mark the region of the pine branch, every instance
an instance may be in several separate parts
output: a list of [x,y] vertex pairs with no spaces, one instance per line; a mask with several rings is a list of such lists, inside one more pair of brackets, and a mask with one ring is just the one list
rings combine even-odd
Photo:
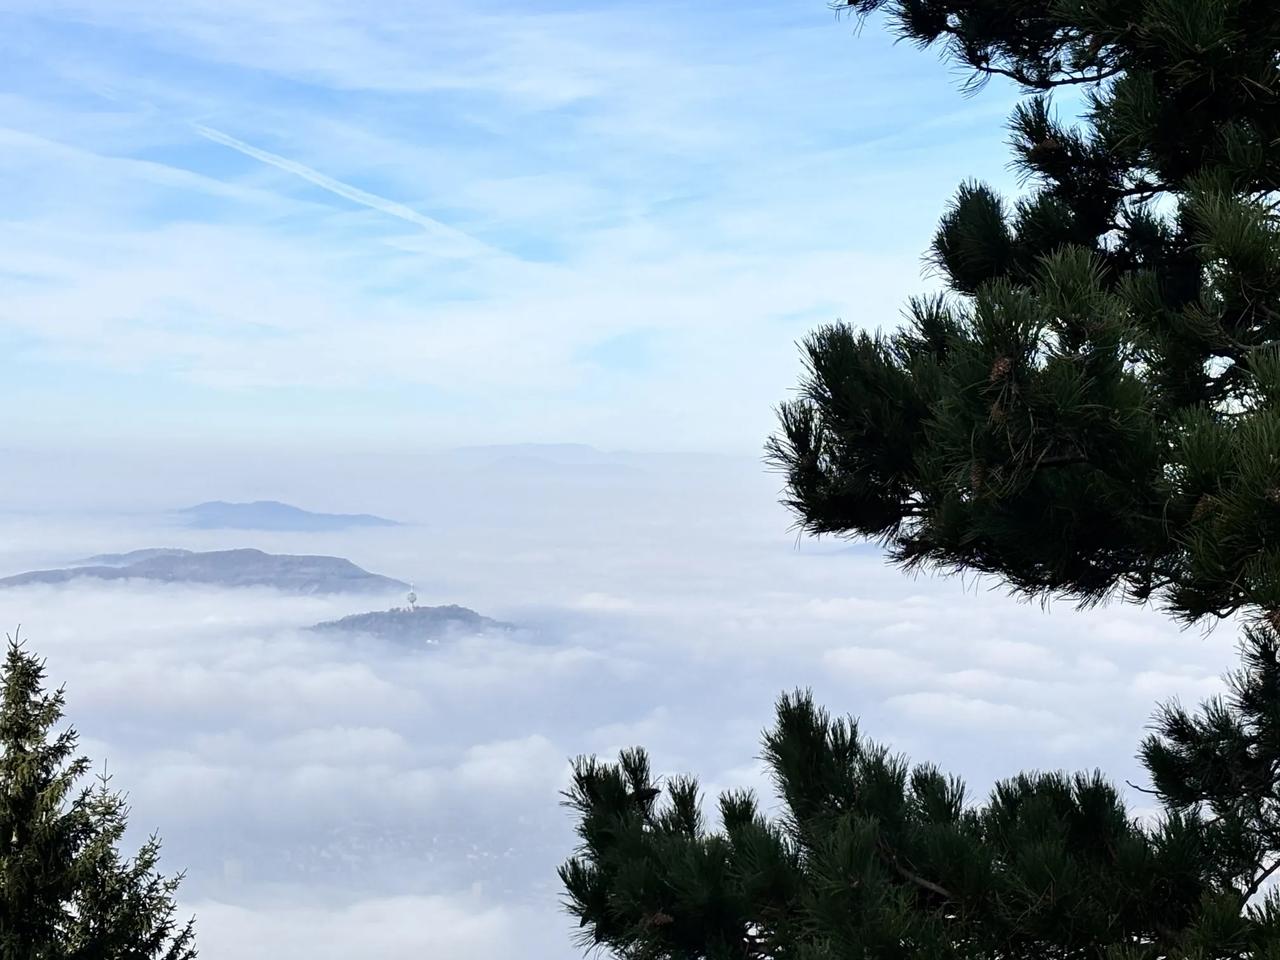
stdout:
[[1084,454],[1074,453],[1072,454],[1063,454],[1051,456],[1043,455],[1033,464],[1032,469],[1048,468],[1088,464],[1092,461]]
[[955,896],[944,887],[917,874],[911,870],[903,866],[884,840],[880,839],[877,844],[877,851],[884,862],[891,867],[899,877],[923,889],[933,893],[949,901],[956,901]]
[[902,866],[896,862],[892,862],[892,866],[897,874],[904,879],[949,901],[955,901],[955,896],[945,888],[934,882],[920,876]]
[[1272,864],[1256,876],[1251,885],[1242,892],[1240,899],[1241,908],[1258,892],[1261,887],[1280,867],[1280,857],[1277,857]]
[[1119,65],[1108,68],[1099,68],[1096,73],[1066,75],[1054,78],[1033,76],[1022,70],[1015,68],[1003,68],[970,62],[969,66],[977,72],[989,76],[999,76],[1011,79],[1028,89],[1040,91],[1048,91],[1061,87],[1088,84],[1099,84],[1124,72],[1125,66]]

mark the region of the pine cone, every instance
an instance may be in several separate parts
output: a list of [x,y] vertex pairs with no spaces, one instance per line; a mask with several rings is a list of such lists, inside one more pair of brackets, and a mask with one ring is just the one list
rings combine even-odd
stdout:
[[1007,378],[1012,368],[1012,362],[1010,358],[1002,356],[996,359],[992,366],[989,377],[989,384],[994,384]]
[[1027,152],[1028,158],[1034,160],[1043,160],[1046,155],[1056,154],[1061,151],[1063,145],[1061,141],[1054,137],[1049,137],[1032,145]]
[[1191,522],[1199,521],[1213,506],[1213,499],[1207,494],[1202,494],[1198,499],[1191,515]]

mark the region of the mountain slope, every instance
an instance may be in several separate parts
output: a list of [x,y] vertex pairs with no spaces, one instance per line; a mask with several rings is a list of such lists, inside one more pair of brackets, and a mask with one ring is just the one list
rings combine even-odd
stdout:
[[195,583],[230,587],[266,586],[297,593],[368,593],[408,590],[408,585],[401,581],[368,572],[346,559],[326,556],[276,555],[253,549],[241,549],[198,553],[166,549],[153,549],[118,555],[102,555],[96,564],[59,569],[34,571],[0,579],[0,588],[40,583],[59,584],[79,579],[118,580],[133,579],[172,583]]
[[194,551],[177,548],[147,548],[124,553],[102,554],[92,556],[76,562],[73,566],[81,567],[92,566],[121,567],[140,561],[158,557],[190,556]]

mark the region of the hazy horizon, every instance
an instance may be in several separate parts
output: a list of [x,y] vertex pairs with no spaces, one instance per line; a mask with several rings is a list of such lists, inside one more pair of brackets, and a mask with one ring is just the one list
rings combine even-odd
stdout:
[[254,461],[255,482],[232,483],[224,499],[274,498],[305,507],[393,515],[409,525],[318,533],[201,530],[176,526],[162,511],[219,490],[204,461],[170,460],[166,475],[146,481],[135,465],[88,462],[69,486],[88,489],[96,472],[139,485],[118,509],[0,516],[4,572],[91,553],[159,546],[330,554],[413,583],[422,604],[459,604],[520,627],[515,633],[462,638],[428,650],[309,634],[306,625],[397,602],[129,582],[0,590],[0,622],[16,625],[68,691],[68,718],[83,734],[85,751],[131,794],[134,839],[155,828],[165,840],[164,868],[187,870],[181,903],[198,914],[203,957],[416,957],[568,959],[577,955],[554,872],[573,847],[571,819],[558,803],[571,757],[643,744],[660,772],[699,774],[709,797],[724,787],[754,787],[774,810],[777,802],[754,757],[778,693],[809,686],[830,710],[860,715],[866,735],[966,777],[978,798],[999,778],[1029,767],[1102,768],[1115,782],[1143,782],[1134,752],[1156,701],[1177,695],[1193,701],[1218,689],[1233,633],[1180,632],[1157,612],[1119,605],[1085,613],[1018,602],[988,584],[907,575],[886,565],[875,547],[797,538],[776,499],[778,479],[750,458],[608,454],[559,446],[423,455],[388,455],[373,474],[311,473],[293,458]]

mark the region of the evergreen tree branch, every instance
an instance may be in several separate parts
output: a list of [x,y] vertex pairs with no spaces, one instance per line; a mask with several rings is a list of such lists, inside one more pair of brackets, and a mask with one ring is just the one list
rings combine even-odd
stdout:
[[1263,869],[1259,866],[1260,871],[1249,885],[1243,892],[1240,898],[1241,908],[1261,889],[1266,882],[1280,867],[1280,857],[1277,857],[1270,866]]

